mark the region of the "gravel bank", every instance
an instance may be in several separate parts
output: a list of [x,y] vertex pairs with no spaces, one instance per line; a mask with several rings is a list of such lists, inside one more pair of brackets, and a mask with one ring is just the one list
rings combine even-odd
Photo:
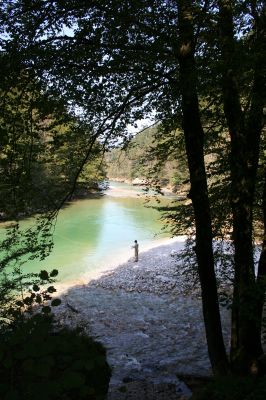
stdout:
[[[182,289],[182,284],[176,275],[177,266],[175,260],[170,254],[181,249],[184,241],[176,239],[165,245],[161,245],[145,252],[140,252],[139,262],[135,263],[132,259],[86,284],[69,288],[62,297],[63,305],[57,308],[58,318],[62,324],[83,326],[86,331],[103,343],[107,350],[108,361],[113,369],[108,400],[136,399],[140,400],[189,398],[191,393],[188,387],[178,379],[178,375],[207,376],[211,374],[207,351],[203,319],[200,299],[196,296],[187,296]],[[226,341],[229,341],[229,313],[223,308],[222,316]]]

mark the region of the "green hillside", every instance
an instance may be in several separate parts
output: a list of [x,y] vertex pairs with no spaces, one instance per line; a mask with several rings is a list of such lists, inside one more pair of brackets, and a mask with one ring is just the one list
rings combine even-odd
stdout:
[[[186,166],[182,156],[182,151],[180,151],[178,160],[172,151],[166,156],[164,155],[163,160],[160,156],[160,148],[164,146],[164,141],[159,132],[158,125],[145,129],[136,135],[129,144],[126,149],[118,148],[114,149],[106,155],[107,173],[109,179],[124,182],[133,183],[139,183],[146,181],[155,186],[160,186],[169,190],[176,192],[181,184],[188,178]],[[180,135],[176,131],[173,135]]]

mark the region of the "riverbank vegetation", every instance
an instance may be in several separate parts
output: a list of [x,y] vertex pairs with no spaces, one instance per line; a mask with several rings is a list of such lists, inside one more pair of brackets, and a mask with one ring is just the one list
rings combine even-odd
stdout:
[[[176,193],[184,190],[184,186],[188,181],[188,172],[185,160],[184,148],[183,151],[183,158],[181,148],[180,149],[178,160],[171,152],[167,157],[164,152],[164,158],[160,157],[158,152],[159,148],[163,146],[163,141],[159,134],[159,126],[155,126],[146,128],[134,136],[128,145],[124,149],[120,146],[107,153],[105,158],[107,166],[107,174],[109,179],[146,186],[160,188],[164,188],[169,191]],[[181,132],[177,130],[174,134],[177,138],[181,136]]]
[[[264,113],[265,109],[265,72],[263,68],[265,53],[265,5],[263,1],[182,1],[104,1],[88,4],[81,0],[70,2],[26,2],[19,0],[2,4],[2,32],[1,63],[5,77],[1,93],[7,93],[22,74],[42,86],[38,92],[52,100],[53,118],[58,119],[58,103],[63,105],[59,115],[72,115],[65,123],[77,128],[70,147],[61,153],[62,148],[54,141],[52,145],[62,156],[60,167],[48,157],[45,161],[65,188],[72,191],[61,166],[71,167],[69,172],[75,182],[95,149],[112,150],[119,142],[126,146],[129,140],[127,126],[137,120],[149,117],[160,123],[156,136],[158,145],[152,151],[148,151],[143,164],[132,162],[132,178],[138,173],[146,173],[146,166],[155,166],[153,156],[165,166],[169,160],[175,170],[169,179],[179,179],[181,157],[186,157],[189,180],[188,201],[182,208],[173,206],[167,218],[172,222],[173,232],[190,233],[190,248],[200,281],[208,350],[214,375],[221,376],[231,374],[240,375],[265,374],[261,333],[265,295],[266,257],[266,218]],[[230,355],[226,351],[222,333],[216,278],[214,239],[229,241],[233,257],[228,261],[228,247],[222,247],[219,260],[227,272],[227,267],[233,271],[232,324]],[[17,154],[19,168],[14,168],[13,157],[11,163],[12,191],[23,197],[17,190],[17,183],[30,176],[29,194],[35,182],[24,159],[36,162],[45,177],[41,160],[34,158],[34,145],[44,144],[33,140],[41,129],[33,130],[34,115],[31,101],[25,112],[30,141]],[[10,132],[17,132],[9,146],[17,149],[20,128],[12,123]],[[254,235],[260,244],[258,265],[254,256]],[[5,207],[14,207],[13,197],[4,200]],[[57,209],[68,197],[61,196]],[[153,177],[161,183],[155,168]],[[9,122],[9,112],[1,118]],[[67,137],[63,133],[59,135],[59,142]]]
[[[0,213],[2,220],[18,219],[18,217],[31,215],[37,212],[41,213],[58,208],[73,196],[78,196],[96,189],[98,184],[105,178],[105,172],[101,154],[101,145],[96,142],[92,144],[88,125],[68,110],[62,101],[57,97],[51,94],[45,93],[45,88],[38,82],[37,77],[26,69],[21,68],[14,77],[14,72],[8,71],[1,84],[0,109],[1,132],[0,143],[1,148],[0,165],[1,180]],[[1,65],[7,64],[6,55],[1,54]],[[91,145],[91,151],[89,157],[84,161],[86,150]],[[80,173],[81,164],[83,165],[82,173]]]

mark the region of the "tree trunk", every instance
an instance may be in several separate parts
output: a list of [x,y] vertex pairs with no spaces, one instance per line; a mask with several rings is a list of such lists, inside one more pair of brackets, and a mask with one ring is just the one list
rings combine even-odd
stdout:
[[265,298],[266,282],[266,164],[264,167],[264,179],[263,202],[263,214],[264,232],[262,248],[258,265],[257,286],[259,298],[258,301],[258,317],[257,315],[258,323],[258,334],[261,338],[262,328],[263,314]]
[[196,230],[196,252],[201,286],[202,298],[203,312],[209,356],[214,374],[219,375],[227,374],[228,370],[228,363],[222,333],[216,281],[214,266],[212,242],[212,231],[211,218],[203,149],[203,130],[200,117],[198,99],[196,86],[197,82],[194,54],[193,31],[191,9],[191,1],[179,1],[179,18],[178,16],[180,45],[178,49],[178,55],[180,70],[180,85],[182,101],[183,125],[190,176],[191,190],[191,197],[194,210]]
[[[254,193],[259,154],[259,147],[261,128],[260,123],[251,123],[255,115],[260,116],[262,109],[256,102],[260,96],[253,92],[253,104],[250,108],[250,119],[246,118],[241,108],[239,89],[237,85],[236,72],[238,60],[235,59],[235,42],[233,28],[232,4],[230,0],[220,0],[219,5],[222,61],[223,65],[223,94],[224,110],[231,139],[231,202],[233,218],[233,239],[235,251],[235,273],[232,321],[231,362],[236,373],[248,373],[261,353],[261,342],[257,327],[258,326],[257,315],[258,298],[255,277],[253,253],[253,240],[252,236],[253,226],[253,209]],[[254,90],[257,83],[254,78]]]

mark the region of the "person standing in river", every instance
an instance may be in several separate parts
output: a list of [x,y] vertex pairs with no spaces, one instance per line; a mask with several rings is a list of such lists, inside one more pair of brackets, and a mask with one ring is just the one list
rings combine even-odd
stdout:
[[131,247],[134,248],[135,254],[135,262],[139,261],[138,260],[139,249],[139,245],[136,239],[134,242],[134,245]]

